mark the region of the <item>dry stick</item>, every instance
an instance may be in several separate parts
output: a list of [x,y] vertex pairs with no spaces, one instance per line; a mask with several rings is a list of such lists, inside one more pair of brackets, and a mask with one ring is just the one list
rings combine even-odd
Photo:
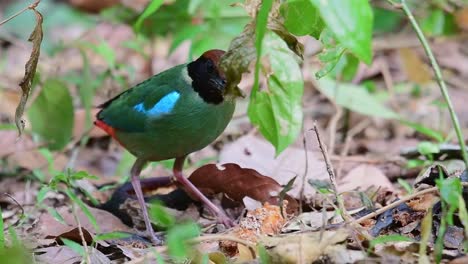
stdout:
[[319,146],[325,162],[327,171],[332,185],[336,200],[338,204],[338,208],[340,209],[340,214],[345,221],[350,221],[353,219],[352,218],[347,212],[342,198],[339,194],[337,190],[337,186],[336,179],[329,157],[326,150],[323,145],[320,137],[316,123],[315,121],[314,123],[314,127],[313,129],[315,132]]
[[[10,227],[15,227],[17,226],[23,217],[24,215],[24,209],[23,207],[14,197],[7,193],[3,193],[2,195],[4,195],[8,197],[15,202],[17,206],[21,209],[21,215],[18,220],[14,223],[12,224],[8,227],[5,227],[3,231],[7,230]],[[0,216],[1,218],[1,214]]]
[[0,22],[0,26],[1,26],[11,20],[18,16],[24,12],[31,9],[35,9],[37,7],[41,0],[36,0],[35,2],[26,7],[14,14],[8,18]]
[[304,197],[305,183],[307,177],[309,164],[308,163],[308,152],[305,132],[303,130],[303,144],[305,155],[305,167],[301,183],[301,186],[299,194],[299,213],[302,214],[302,209]]
[[83,232],[81,223],[77,215],[76,206],[74,202],[73,201],[71,205],[72,207],[72,213],[77,224],[81,240],[82,240],[82,246],[84,247],[85,255],[87,256],[85,256],[88,263],[91,264],[90,254],[88,250],[88,248],[85,237]]
[[452,102],[448,93],[448,89],[443,79],[441,70],[430,47],[428,42],[423,33],[407,4],[405,0],[400,0],[400,3],[396,3],[392,0],[386,0],[394,6],[403,10],[405,14],[408,18],[419,39],[430,62],[435,74],[436,80],[440,88],[440,90],[448,107],[453,126],[456,133],[457,137],[460,147],[462,156],[466,166],[468,167],[468,154],[466,150],[465,145],[464,139],[457,116],[454,109]]
[[[383,213],[400,205],[401,204],[413,199],[418,196],[429,193],[439,191],[438,187],[433,187],[426,189],[413,194],[407,196],[401,199],[381,208],[362,217],[353,221],[352,224],[359,224],[367,220],[377,216]],[[468,187],[468,183],[463,182],[461,186]]]

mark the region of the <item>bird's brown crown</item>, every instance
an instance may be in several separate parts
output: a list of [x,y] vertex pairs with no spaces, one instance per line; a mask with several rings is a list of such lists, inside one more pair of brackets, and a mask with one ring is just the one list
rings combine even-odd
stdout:
[[226,79],[224,73],[219,68],[219,62],[225,51],[213,49],[205,52],[196,60],[188,64],[188,73],[192,80],[192,87],[206,103],[218,104],[224,101],[224,91],[226,87]]

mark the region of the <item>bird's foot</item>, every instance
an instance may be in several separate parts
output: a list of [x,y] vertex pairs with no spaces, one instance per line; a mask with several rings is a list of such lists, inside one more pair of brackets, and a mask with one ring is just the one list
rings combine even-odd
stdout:
[[226,228],[230,228],[235,226],[234,221],[225,214],[225,212],[217,208],[218,209],[214,212],[213,212],[216,216],[218,223],[219,223],[223,224]]

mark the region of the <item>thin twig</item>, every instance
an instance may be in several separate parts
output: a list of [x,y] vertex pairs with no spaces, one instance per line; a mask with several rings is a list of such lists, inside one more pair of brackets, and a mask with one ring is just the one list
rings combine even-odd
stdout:
[[8,18],[0,22],[0,26],[1,26],[6,23],[18,16],[24,12],[31,9],[35,9],[37,7],[41,0],[36,0],[35,2],[26,7],[14,14]]
[[[407,196],[401,199],[381,208],[362,217],[357,219],[352,222],[354,224],[359,224],[367,220],[377,216],[383,213],[400,205],[401,204],[413,199],[421,195],[429,193],[439,191],[438,187],[433,187],[426,189]],[[462,183],[463,186],[467,187],[468,183]]]
[[401,8],[407,16],[421,43],[434,71],[436,79],[448,108],[452,121],[453,126],[457,136],[461,150],[461,153],[466,166],[468,167],[468,154],[465,149],[465,144],[464,139],[457,116],[454,109],[452,102],[448,93],[448,89],[443,79],[442,73],[428,42],[423,33],[420,27],[407,4],[405,0],[400,0],[400,3],[396,3],[391,0],[386,0],[390,3],[397,8]]
[[[21,220],[24,216],[24,209],[22,205],[11,195],[7,193],[4,193],[2,194],[8,197],[15,202],[18,207],[19,207],[21,211],[21,215],[17,221],[8,227],[4,228],[3,232],[4,231],[8,230],[11,227],[15,227],[19,224]],[[1,218],[1,214],[0,216]]]
[[301,183],[301,186],[299,194],[299,214],[302,214],[302,208],[303,204],[305,187],[306,181],[307,176],[309,167],[308,160],[308,153],[306,137],[306,133],[304,131],[303,134],[303,144],[305,155],[305,166],[303,175]]
[[318,129],[315,121],[314,123],[314,127],[313,129],[315,132],[319,146],[323,156],[332,186],[341,216],[346,221],[351,221],[352,217],[348,214],[344,205],[344,202],[342,198],[339,194],[337,190],[336,176],[335,176],[332,165],[331,163],[325,147],[323,146]]
[[81,240],[82,240],[82,246],[84,247],[85,255],[86,259],[89,264],[92,263],[90,257],[90,252],[89,254],[87,243],[83,232],[81,223],[77,215],[76,206],[74,202],[73,201],[71,205],[72,207],[72,213],[77,224]]

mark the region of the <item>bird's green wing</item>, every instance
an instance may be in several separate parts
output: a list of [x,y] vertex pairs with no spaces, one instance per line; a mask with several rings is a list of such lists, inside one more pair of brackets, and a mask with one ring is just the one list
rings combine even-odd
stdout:
[[171,113],[181,96],[180,91],[175,87],[170,87],[168,84],[160,84],[158,77],[146,81],[120,94],[102,105],[103,109],[99,113],[97,117],[111,127],[123,132],[144,132],[149,121],[159,118]]

